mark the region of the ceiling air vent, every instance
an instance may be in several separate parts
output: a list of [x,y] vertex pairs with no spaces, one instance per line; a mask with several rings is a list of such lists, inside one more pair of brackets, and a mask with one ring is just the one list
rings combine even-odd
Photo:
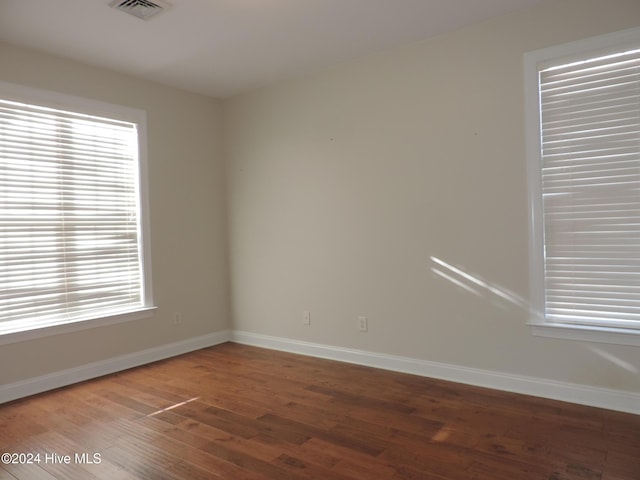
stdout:
[[160,0],[114,0],[108,5],[111,7],[121,11],[125,12],[143,20],[147,20],[159,13],[171,7],[169,4]]

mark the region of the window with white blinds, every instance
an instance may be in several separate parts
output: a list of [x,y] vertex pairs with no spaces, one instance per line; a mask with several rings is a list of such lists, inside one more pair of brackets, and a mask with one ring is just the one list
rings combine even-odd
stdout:
[[[617,332],[640,333],[640,33],[635,30],[599,39],[613,44],[599,46],[597,41],[586,42],[587,51],[554,58],[538,58],[535,63],[538,140],[535,153],[529,157],[530,182],[534,182],[532,203],[534,247],[532,271],[540,273],[531,279],[535,284],[532,299],[535,315],[534,324]],[[574,51],[580,47],[578,43],[569,45]]]
[[142,243],[139,165],[138,125],[132,122],[10,100],[0,99],[0,333],[31,329],[112,316],[142,309],[147,306]]

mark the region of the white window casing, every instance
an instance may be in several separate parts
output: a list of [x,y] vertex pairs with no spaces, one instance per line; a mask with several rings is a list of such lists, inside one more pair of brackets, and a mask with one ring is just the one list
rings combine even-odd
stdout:
[[147,317],[154,307],[152,294],[146,168],[146,116],[144,111],[0,82],[0,344]]
[[530,278],[531,324],[535,334],[560,338],[623,344],[640,345],[640,28],[623,31],[525,54],[526,133],[527,137],[527,168],[530,208]]

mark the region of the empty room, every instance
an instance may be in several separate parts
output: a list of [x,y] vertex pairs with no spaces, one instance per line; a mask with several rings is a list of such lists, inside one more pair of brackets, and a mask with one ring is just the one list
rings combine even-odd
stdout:
[[0,480],[150,479],[343,480],[640,480],[640,0],[0,0]]

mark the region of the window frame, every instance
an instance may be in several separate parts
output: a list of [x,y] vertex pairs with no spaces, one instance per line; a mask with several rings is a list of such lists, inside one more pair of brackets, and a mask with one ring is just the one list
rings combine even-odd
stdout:
[[94,317],[86,319],[63,322],[55,321],[30,327],[25,325],[5,327],[0,323],[0,345],[18,342],[36,338],[83,330],[151,317],[156,307],[153,299],[151,255],[148,174],[147,155],[147,137],[146,112],[142,110],[80,97],[0,81],[0,97],[7,100],[96,116],[109,118],[136,124],[138,135],[138,171],[140,256],[142,267],[142,285],[143,299],[142,306],[118,314]]
[[563,339],[640,346],[640,329],[631,329],[613,326],[607,327],[593,326],[565,323],[552,323],[545,319],[544,228],[541,182],[542,165],[539,72],[542,65],[547,66],[552,62],[568,63],[590,57],[610,54],[623,49],[640,48],[640,28],[630,29],[529,52],[524,55],[526,153],[527,169],[529,225],[530,313],[529,322],[533,335]]

